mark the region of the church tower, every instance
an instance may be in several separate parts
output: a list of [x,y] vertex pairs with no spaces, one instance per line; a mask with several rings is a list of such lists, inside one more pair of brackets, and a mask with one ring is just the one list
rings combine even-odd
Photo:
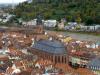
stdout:
[[43,23],[42,19],[43,21],[42,15],[38,14],[36,24],[37,33],[42,34],[44,33]]

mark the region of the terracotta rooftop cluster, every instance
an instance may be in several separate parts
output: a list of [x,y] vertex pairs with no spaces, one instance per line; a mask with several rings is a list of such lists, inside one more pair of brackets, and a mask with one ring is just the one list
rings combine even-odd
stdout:
[[[34,65],[35,60],[33,60],[37,58],[33,56],[35,55],[28,54],[27,49],[27,47],[31,46],[32,40],[32,36],[28,36],[28,38],[25,34],[17,32],[0,32],[0,75],[10,75],[8,74],[13,75],[11,74],[16,73],[16,75],[18,74],[19,75],[23,73],[23,75],[25,74],[23,72],[25,71],[27,75],[27,72],[29,72],[33,69],[32,68]],[[11,65],[8,64],[10,63]]]
[[[55,40],[60,41],[63,45],[64,43],[65,48],[67,48],[69,57],[69,59],[73,64],[77,62],[79,63],[81,62],[83,63],[85,61],[90,62],[92,58],[93,59],[95,58],[93,57],[98,57],[100,53],[100,44],[99,42],[95,42],[81,41],[75,39],[70,37],[71,36],[67,36],[53,32],[47,32],[44,34],[29,34],[11,31],[7,32],[0,32],[0,75],[38,75],[46,75],[48,73],[50,75],[63,75],[67,74],[74,75],[94,75],[94,73],[90,70],[89,69],[80,67],[77,69],[72,68],[69,64],[62,64],[58,63],[56,64],[52,63],[52,61],[45,59],[40,58],[33,54],[29,52],[28,53],[28,48],[30,48],[36,41],[43,40],[51,40],[51,41]],[[47,44],[49,45],[48,42]],[[83,65],[82,63],[81,65]]]
[[99,51],[100,47],[100,42],[96,42],[84,41],[75,40],[67,43],[69,44],[67,45],[68,47],[71,51],[71,53],[75,53],[75,52],[79,54],[79,55],[83,53],[91,53],[89,52],[93,53],[98,52],[97,54],[99,54],[100,50]]

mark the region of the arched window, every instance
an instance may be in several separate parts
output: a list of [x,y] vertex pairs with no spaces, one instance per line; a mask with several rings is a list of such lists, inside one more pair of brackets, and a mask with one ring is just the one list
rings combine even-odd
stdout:
[[55,63],[57,63],[57,56],[55,56]]
[[65,63],[67,63],[66,56],[64,60],[65,60]]
[[62,55],[62,63],[64,63],[64,57]]
[[58,63],[60,63],[60,56],[58,56]]
[[50,58],[53,63],[53,56],[50,57],[52,58]]

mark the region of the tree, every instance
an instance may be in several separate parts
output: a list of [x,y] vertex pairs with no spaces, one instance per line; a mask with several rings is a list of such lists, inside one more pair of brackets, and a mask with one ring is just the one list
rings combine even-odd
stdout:
[[27,2],[21,3],[18,5],[17,6],[15,10],[14,11],[15,15],[17,15],[17,17],[30,20],[34,18],[35,17],[37,13],[42,12],[44,16],[45,19],[54,19],[59,20],[64,17],[66,16],[67,17],[67,21],[77,21],[78,23],[83,22],[85,22],[87,24],[99,23],[100,25],[100,12],[99,14],[100,10],[100,5],[99,0],[33,0],[33,2],[28,4]]
[[81,21],[82,21],[80,17],[77,17],[76,20],[77,23],[81,23]]
[[85,25],[90,25],[94,24],[94,21],[92,17],[88,16],[86,19],[85,23],[87,24]]

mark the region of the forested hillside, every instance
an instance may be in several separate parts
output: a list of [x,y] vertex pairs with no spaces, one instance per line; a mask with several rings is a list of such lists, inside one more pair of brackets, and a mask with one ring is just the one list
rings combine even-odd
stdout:
[[38,13],[41,13],[43,15],[44,19],[53,19],[60,20],[62,18],[66,18],[67,21],[71,21],[84,22],[88,24],[94,24],[92,23],[99,24],[100,24],[100,0],[33,0],[33,2],[31,3],[25,2],[18,5],[14,11],[14,15],[15,13],[19,19],[20,17],[24,20],[27,20],[34,19]]

